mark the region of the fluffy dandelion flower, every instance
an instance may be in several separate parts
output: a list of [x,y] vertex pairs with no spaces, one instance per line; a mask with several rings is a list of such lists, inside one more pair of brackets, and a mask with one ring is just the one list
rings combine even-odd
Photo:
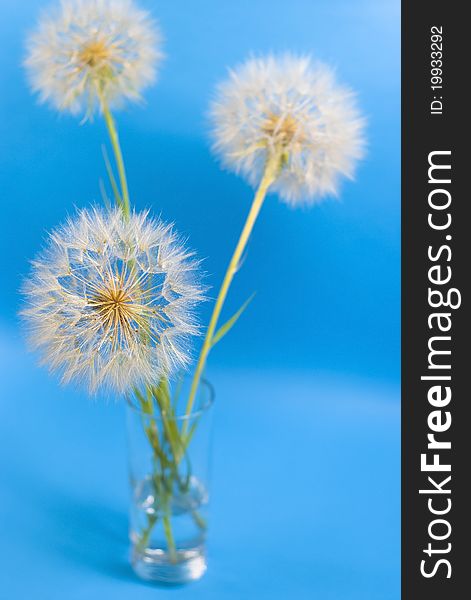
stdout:
[[29,38],[29,53],[25,62],[33,89],[39,93],[41,101],[48,102],[60,110],[67,110],[74,114],[82,112],[89,116],[105,102],[112,107],[120,104],[125,99],[139,99],[141,90],[154,81],[156,64],[162,58],[160,35],[147,13],[137,8],[131,0],[63,0],[57,10],[45,13],[37,29]]
[[199,331],[193,313],[196,304],[202,299],[202,289],[199,281],[197,264],[170,226],[148,218],[147,213],[132,214],[127,220],[118,209],[107,213],[94,209],[79,212],[76,219],[68,220],[64,226],[51,234],[47,247],[33,264],[32,272],[24,287],[26,306],[23,312],[33,347],[41,351],[43,362],[62,375],[62,381],[87,382],[91,391],[104,387],[121,393],[135,386],[157,383],[160,377],[189,364],[188,339]]
[[288,204],[312,203],[328,194],[336,194],[340,176],[352,177],[356,160],[361,157],[363,146],[363,121],[356,108],[354,96],[350,90],[337,84],[332,71],[320,63],[313,64],[309,58],[286,55],[278,57],[251,59],[230,73],[228,80],[219,85],[217,96],[212,106],[214,149],[226,167],[240,173],[253,185],[259,184],[268,160],[276,154],[280,157],[279,170],[272,188]]

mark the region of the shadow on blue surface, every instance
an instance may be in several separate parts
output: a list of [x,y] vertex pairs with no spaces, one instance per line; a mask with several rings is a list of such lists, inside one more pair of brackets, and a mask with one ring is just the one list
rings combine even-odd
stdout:
[[[54,556],[72,563],[81,569],[94,571],[102,575],[128,581],[136,581],[127,558],[128,544],[128,514],[91,500],[89,495],[78,496],[72,493],[66,494],[57,484],[38,479],[33,472],[26,472],[22,469],[15,472],[15,478],[8,478],[8,490],[13,502],[20,500],[14,513],[9,513],[10,527],[17,520],[15,528],[20,536],[27,539],[36,552],[48,554],[53,561]],[[7,471],[2,465],[2,474]],[[28,517],[25,523],[25,511]],[[25,524],[28,530],[24,530]]]

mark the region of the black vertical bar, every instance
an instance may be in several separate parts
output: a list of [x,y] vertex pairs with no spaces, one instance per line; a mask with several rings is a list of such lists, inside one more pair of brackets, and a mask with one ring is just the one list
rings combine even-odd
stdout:
[[[468,114],[471,103],[468,98],[471,76],[469,43],[471,27],[465,16],[466,3],[434,0],[421,1],[403,0],[402,7],[402,379],[402,599],[407,600],[447,600],[471,598],[470,585],[466,582],[471,576],[470,518],[471,509],[471,383],[467,381],[471,373],[471,330],[468,310],[471,267],[471,169],[470,153],[471,129]],[[434,459],[443,470],[432,471]],[[434,441],[445,443],[441,448],[434,447]],[[430,161],[437,165],[429,174]],[[454,307],[444,305],[448,298]],[[437,350],[451,353],[432,354]]]

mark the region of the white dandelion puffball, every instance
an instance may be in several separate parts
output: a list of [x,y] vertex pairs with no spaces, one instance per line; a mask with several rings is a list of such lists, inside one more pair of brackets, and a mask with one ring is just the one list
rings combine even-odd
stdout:
[[170,226],[148,218],[147,213],[132,214],[127,220],[119,211],[81,210],[76,217],[51,234],[47,247],[33,263],[32,273],[24,285],[26,305],[22,312],[32,346],[42,352],[42,362],[61,374],[63,382],[86,382],[92,392],[102,387],[121,393],[129,391],[135,386],[157,384],[161,376],[167,376],[189,363],[190,356],[188,344],[190,336],[199,333],[193,310],[203,295],[197,264]]
[[160,33],[147,13],[137,8],[131,0],[62,0],[60,7],[45,13],[40,21],[37,29],[28,39],[28,54],[25,64],[33,90],[39,93],[40,101],[49,103],[61,111],[68,111],[74,114],[83,113],[88,116],[100,109],[103,101],[111,107],[119,106],[126,99],[136,100],[140,98],[140,92],[155,79],[157,64],[162,58]]
[[243,175],[253,186],[259,184],[268,160],[275,153],[281,157],[278,175],[272,187],[285,202],[292,205],[314,203],[326,195],[336,195],[340,176],[352,177],[356,160],[362,156],[364,144],[362,134],[364,123],[356,107],[354,95],[350,90],[337,84],[332,71],[323,64],[313,62],[307,57],[284,55],[280,57],[253,58],[230,72],[229,78],[219,86],[217,96],[211,107],[213,126],[214,149],[225,167]]

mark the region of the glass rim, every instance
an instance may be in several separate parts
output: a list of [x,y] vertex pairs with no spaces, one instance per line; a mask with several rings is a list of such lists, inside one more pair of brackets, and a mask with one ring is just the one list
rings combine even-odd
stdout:
[[[154,413],[150,413],[146,412],[135,403],[135,399],[128,394],[126,394],[126,403],[128,408],[143,418],[151,418],[160,421],[167,417],[174,421],[185,421],[194,419],[199,417],[210,409],[214,402],[215,398],[215,393],[214,388],[210,382],[202,377],[198,386],[203,387],[208,391],[208,398],[205,399],[202,405],[196,408],[194,403],[192,410],[189,414],[164,415],[164,418],[160,412]],[[198,399],[198,391],[196,397]]]

